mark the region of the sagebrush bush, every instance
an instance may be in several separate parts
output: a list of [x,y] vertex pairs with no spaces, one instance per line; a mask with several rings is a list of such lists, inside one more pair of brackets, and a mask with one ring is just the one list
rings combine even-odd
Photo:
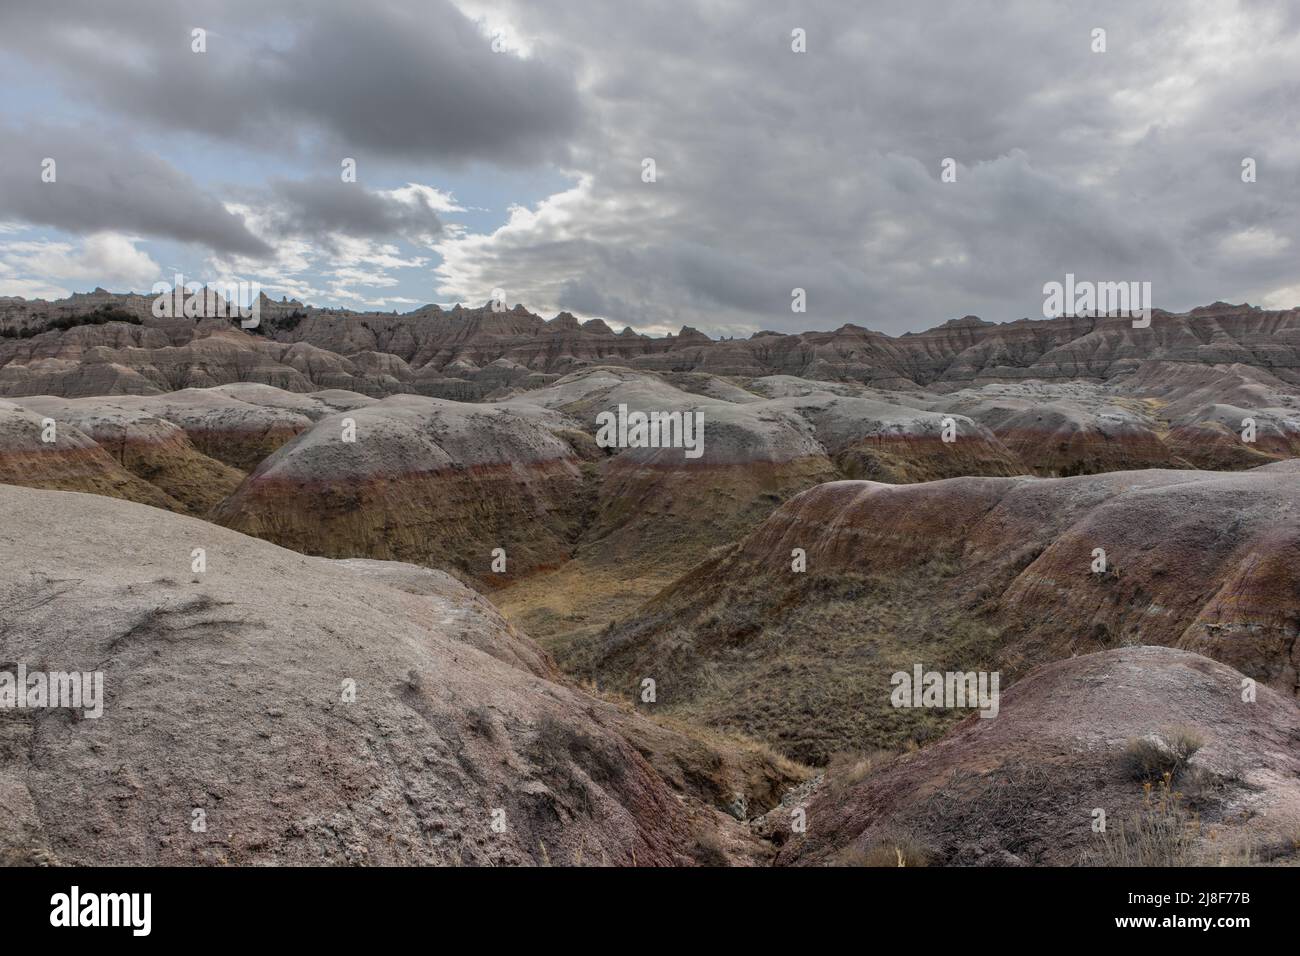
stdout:
[[897,830],[875,836],[863,845],[851,845],[843,849],[834,859],[834,865],[848,867],[926,867],[934,853],[911,832],[904,830]]
[[1204,737],[1193,728],[1183,726],[1171,728],[1159,734],[1129,739],[1121,758],[1121,763],[1126,773],[1135,779],[1145,781],[1155,781],[1166,775],[1177,775],[1186,768],[1191,759],[1204,744]]

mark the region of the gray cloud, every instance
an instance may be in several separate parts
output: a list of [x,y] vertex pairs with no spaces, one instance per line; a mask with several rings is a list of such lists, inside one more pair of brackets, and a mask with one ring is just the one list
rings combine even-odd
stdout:
[[[589,133],[574,146],[574,164],[591,182],[489,239],[451,237],[443,244],[445,289],[471,299],[497,284],[538,307],[616,304],[663,326],[683,321],[715,332],[832,327],[848,320],[895,333],[972,312],[997,320],[1042,315],[1042,285],[1069,272],[1084,277],[1151,280],[1157,305],[1178,310],[1220,298],[1255,301],[1300,283],[1300,155],[1288,117],[1300,100],[1297,19],[1284,3],[1196,4],[1181,9],[1113,2],[1096,4],[972,2],[953,4],[696,5],[669,18],[641,7],[532,1],[511,3],[512,15],[587,76]],[[810,310],[800,316],[788,308],[792,287],[806,288]],[[941,183],[939,164],[948,156],[960,164],[957,183]],[[1243,156],[1259,160],[1259,182],[1240,182]],[[640,162],[654,156],[660,181],[642,184]],[[807,30],[808,53],[789,51],[793,27]],[[1090,51],[1092,28],[1107,28],[1107,53]]]
[[[559,156],[578,123],[578,103],[571,75],[551,62],[495,52],[475,24],[447,0],[353,2],[349,0],[208,0],[182,5],[135,0],[71,0],[53,11],[44,0],[7,0],[0,14],[0,45],[55,71],[71,92],[139,121],[242,140],[242,145],[277,149],[325,144],[344,155],[464,161],[478,159],[517,164]],[[208,31],[206,54],[193,53],[189,34],[196,25]]]
[[435,209],[425,196],[412,190],[408,202],[390,192],[371,190],[358,183],[345,183],[336,177],[301,180],[277,180],[270,183],[269,194],[263,201],[270,207],[270,221],[272,230],[283,235],[305,236],[317,241],[326,241],[333,234],[370,238],[403,237],[414,239],[434,236],[442,231],[442,224]]
[[[218,200],[201,189],[188,177],[157,156],[134,148],[120,136],[106,131],[41,126],[18,129],[0,127],[0,216],[81,234],[108,231],[163,237],[231,253],[253,256],[269,254],[270,247],[247,229],[242,219],[229,213]],[[55,160],[56,181],[48,184],[41,179],[43,159]]]
[[[849,321],[892,332],[922,328],[968,312],[999,320],[1042,314],[1042,285],[1071,271],[1081,278],[1149,280],[1159,307],[1182,309],[1220,298],[1300,302],[1300,157],[1293,122],[1300,91],[1300,15],[1282,0],[1194,0],[1186,5],[980,0],[953,3],[680,4],[668,15],[652,5],[548,0],[503,0],[494,7],[534,48],[531,59],[493,53],[473,22],[448,2],[241,0],[177,10],[167,3],[70,1],[55,14],[32,0],[11,0],[0,13],[0,45],[21,52],[128,130],[142,120],[264,150],[286,149],[312,167],[341,154],[396,163],[498,161],[572,172],[576,184],[488,236],[436,229],[436,209],[395,205],[383,195],[302,178],[245,186],[263,198],[273,233],[312,237],[438,234],[442,297],[483,302],[496,287],[537,309],[568,308],[648,328],[690,324],[715,333],[833,327]],[[207,55],[189,52],[190,26],[211,29]],[[1241,183],[1240,162],[1247,155],[1259,162],[1258,183]],[[958,163],[958,182],[940,182],[940,162],[950,156]],[[790,312],[790,290],[807,289],[808,313]],[[659,182],[640,182],[642,158],[657,160]],[[791,53],[790,31],[807,30],[808,53]],[[1107,53],[1089,49],[1094,27],[1107,29]]]

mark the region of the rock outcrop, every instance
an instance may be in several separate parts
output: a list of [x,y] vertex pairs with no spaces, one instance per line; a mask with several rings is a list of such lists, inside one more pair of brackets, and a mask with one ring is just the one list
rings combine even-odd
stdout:
[[[4,562],[0,562],[0,669],[102,673],[102,715],[62,707],[4,710],[0,724],[0,861],[79,865],[133,864],[682,864],[753,848],[754,841],[726,815],[672,789],[618,729],[637,735],[640,720],[557,682],[550,661],[483,599],[445,575],[406,566],[309,558],[198,520],[103,497],[0,486]],[[666,728],[644,728],[657,760],[691,759]],[[205,548],[206,570],[194,574],[191,554]],[[719,768],[726,762],[716,754],[693,758]]]
[[90,436],[70,423],[58,421],[7,401],[0,400],[0,483],[50,489],[84,491],[183,511],[183,506],[164,491],[135,475]]
[[1152,470],[1063,479],[967,478],[908,485],[842,480],[821,485],[790,500],[734,548],[703,563],[600,639],[601,652],[591,654],[588,677],[628,693],[642,674],[656,676],[659,701],[684,715],[765,739],[800,760],[824,763],[834,752],[925,741],[945,729],[944,716],[932,710],[898,710],[889,706],[890,676],[920,664],[935,671],[999,671],[1008,683],[1037,663],[1129,644],[1164,644],[1211,656],[1291,698],[1300,690],[1300,515],[1295,496],[1300,462],[1288,461],[1240,473]]
[[546,409],[468,404],[410,395],[400,395],[323,418],[258,465],[235,493],[214,512],[215,521],[308,554],[406,561],[458,570],[490,586],[567,560],[581,528],[585,504],[583,473],[576,453],[560,434],[569,423]]
[[[563,313],[548,321],[519,306],[507,309],[426,306],[410,313],[357,313],[263,300],[261,325],[247,332],[222,319],[186,320],[152,318],[147,297],[100,294],[56,302],[0,301],[0,395],[146,393],[250,380],[295,391],[341,387],[377,397],[404,391],[457,400],[476,400],[509,388],[536,388],[583,367],[614,365],[667,374],[689,372],[740,378],[787,375],[817,380],[855,382],[886,389],[925,387],[940,390],[998,382],[1091,380],[1105,382],[1154,362],[1190,365],[1241,365],[1264,370],[1289,385],[1300,384],[1300,310],[1272,311],[1220,303],[1179,315],[1155,311],[1149,328],[1135,329],[1129,319],[1079,317],[994,323],[968,317],[922,332],[893,337],[849,323],[829,332],[758,333],[748,339],[713,340],[688,326],[675,335],[653,338]],[[138,323],[102,321],[119,312]]]
[[[1105,651],[1043,665],[1003,694],[997,719],[968,718],[944,739],[927,748],[886,761],[858,779],[829,779],[806,805],[806,832],[790,834],[777,859],[779,865],[1134,865],[1157,866],[1296,862],[1300,817],[1300,710],[1292,697],[1261,688],[1253,701],[1243,701],[1241,673],[1184,650],[1145,646]],[[1191,759],[1172,758],[1169,781],[1136,778],[1125,751],[1139,740],[1168,752],[1177,744]]]

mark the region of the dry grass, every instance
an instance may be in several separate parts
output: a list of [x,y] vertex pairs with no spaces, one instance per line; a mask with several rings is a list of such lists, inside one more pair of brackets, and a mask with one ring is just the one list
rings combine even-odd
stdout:
[[707,867],[730,867],[731,862],[723,847],[722,841],[715,831],[701,828],[696,834],[692,856],[699,865]]
[[864,845],[850,845],[837,854],[832,865],[847,867],[923,867],[928,865],[933,856],[933,851],[910,831],[899,829],[875,836]]
[[598,634],[613,622],[631,614],[643,603],[673,581],[673,575],[661,573],[638,574],[630,568],[598,568],[578,558],[555,570],[528,576],[493,594],[492,601],[512,621],[553,655],[562,670],[571,675],[590,675],[591,656],[598,644]]
[[875,749],[866,753],[839,752],[832,755],[826,766],[826,785],[830,794],[840,796],[875,773],[898,756],[896,752],[883,749]]
[[[669,714],[688,723],[767,742],[785,756],[806,765],[822,767],[839,751],[868,753],[878,748],[900,751],[927,745],[971,713],[970,709],[893,708],[891,675],[922,663],[927,670],[1002,671],[1004,688],[1014,675],[999,659],[1000,636],[977,609],[938,599],[965,565],[953,555],[939,557],[902,575],[886,568],[865,573],[791,574],[788,580],[721,577],[728,548],[716,549],[691,571],[691,580],[713,582],[703,590],[661,591],[675,578],[631,553],[617,565],[595,558],[594,544],[560,569],[521,580],[493,594],[494,603],[552,654],[563,671],[587,688],[649,716]],[[646,706],[639,698],[640,681],[648,676],[656,680],[657,702]]]
[[623,779],[625,769],[618,754],[611,751],[605,743],[575,729],[568,724],[548,714],[540,720],[528,754],[537,765],[539,774],[556,793],[571,798],[583,812],[590,812],[594,806],[588,782],[616,790]]
[[1198,811],[1217,809],[1225,800],[1231,791],[1241,789],[1256,789],[1247,784],[1241,772],[1235,769],[1225,773],[1217,773],[1206,768],[1197,766],[1187,768],[1177,776],[1176,783],[1177,788],[1184,796],[1189,807]]
[[1300,840],[1262,841],[1234,833],[1235,826],[1249,817],[1229,809],[1233,792],[1256,789],[1237,768],[1219,772],[1189,762],[1206,742],[1199,732],[1186,726],[1169,728],[1159,734],[1130,740],[1120,760],[1124,772],[1143,781],[1143,804],[1131,818],[1107,829],[1081,857],[1083,865],[1139,867],[1164,866],[1254,866],[1291,858],[1300,850]]
[[788,790],[801,784],[814,775],[813,771],[786,758],[765,744],[683,721],[648,709],[634,719],[618,718],[612,725],[655,769],[665,781],[682,793],[689,794],[721,811],[736,815],[738,800],[743,809],[739,812],[747,818],[763,814],[777,805]]
[[1131,820],[1109,828],[1100,837],[1100,845],[1084,854],[1084,865],[1112,867],[1170,867],[1196,865],[1197,860],[1196,848],[1201,834],[1201,824],[1198,816],[1187,809],[1181,795],[1172,789],[1172,774],[1166,773],[1157,784],[1147,783],[1144,787],[1144,804]]
[[1070,784],[1056,765],[1014,761],[983,774],[954,769],[947,780],[925,799],[903,809],[900,821],[913,832],[922,834],[946,864],[963,845],[974,841],[989,850],[996,848],[1031,863],[1045,855],[1055,837],[1053,821],[1059,818],[1060,809],[1070,798]]
[[638,706],[643,713],[667,711],[686,720],[767,741],[790,759],[821,768],[839,751],[870,752],[878,748],[897,750],[930,742],[971,713],[971,709],[896,708],[891,705],[891,675],[922,663],[927,670],[1002,671],[998,659],[999,635],[979,614],[934,599],[954,572],[954,565],[938,561],[905,576],[886,573],[824,577],[794,574],[787,588],[774,587],[771,580],[721,581],[692,608],[649,605],[640,616],[599,636],[604,652],[593,655],[592,671],[602,684],[632,699],[641,676],[655,677],[659,700],[653,707]]
[[1121,764],[1125,772],[1134,779],[1144,781],[1155,781],[1167,775],[1176,776],[1187,767],[1191,759],[1204,744],[1204,737],[1194,728],[1183,726],[1170,728],[1157,735],[1150,735],[1130,739],[1121,757]]

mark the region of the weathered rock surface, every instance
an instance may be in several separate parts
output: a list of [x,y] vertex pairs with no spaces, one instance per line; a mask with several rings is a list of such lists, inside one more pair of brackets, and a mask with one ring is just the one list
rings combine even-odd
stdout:
[[[505,401],[508,406],[538,405],[563,412],[578,429],[597,438],[599,414],[617,414],[621,405],[629,411],[697,416],[703,430],[697,458],[678,447],[606,449],[609,458],[600,467],[596,511],[581,543],[580,556],[594,564],[645,569],[649,565],[683,568],[714,546],[729,541],[791,495],[835,475],[834,467],[809,422],[746,392],[740,402],[684,391],[655,375],[612,368],[599,368],[570,374],[553,385]],[[715,390],[697,379],[695,387],[727,394],[723,382]]]
[[[85,491],[180,510],[183,506],[159,488],[133,474],[86,433],[66,421],[62,423],[10,402],[0,400],[0,483],[52,489]],[[45,441],[47,434],[54,441]]]
[[[142,481],[153,486],[169,498],[168,507],[201,516],[234,491],[246,474],[200,452],[183,427],[158,415],[162,408],[150,408],[147,402],[134,402],[111,398],[63,399],[45,396],[22,399],[23,407],[31,412],[55,420],[61,428],[68,424],[83,432],[123,468]],[[24,484],[63,490],[98,491],[89,483],[56,483],[39,479],[40,472],[33,472]],[[129,494],[113,494],[131,500],[146,500]],[[145,501],[155,505],[165,504],[156,500]]]
[[[1192,725],[1210,741],[1194,761],[1203,816],[1229,847],[1277,852],[1298,831],[1295,703],[1300,675],[1300,509],[1300,314],[1218,304],[1133,330],[1127,320],[1075,319],[995,325],[970,317],[898,339],[857,328],[716,342],[692,329],[658,340],[562,314],[548,322],[524,310],[425,308],[404,316],[332,312],[268,300],[256,334],[222,321],[153,320],[147,298],[98,293],[57,304],[0,303],[0,483],[92,492],[203,516],[300,553],[150,508],[3,486],[0,582],[0,661],[104,668],[113,709],[100,721],[0,711],[0,856],[18,862],[762,862],[769,850],[730,821],[775,808],[804,773],[755,747],[724,746],[691,728],[742,732],[816,765],[847,751],[924,746],[860,780],[828,780],[813,798],[810,834],[783,849],[781,863],[862,862],[909,840],[935,862],[984,865],[1076,861],[1097,850],[1086,810],[1076,820],[1061,807],[1102,805],[1122,820],[1143,813],[1141,788],[1115,768],[1127,737]],[[1006,697],[997,720],[889,707],[892,672],[924,669],[1000,672]],[[704,416],[704,449],[597,447],[596,415],[618,408]],[[625,707],[562,685],[552,658],[444,570],[483,586],[572,671]],[[1224,701],[1245,676],[1260,683],[1259,710],[1240,714]],[[656,680],[655,723],[629,710],[645,677]],[[208,571],[190,573],[191,548],[208,549]],[[209,812],[208,834],[188,829],[193,808]],[[58,441],[39,441],[45,417],[58,422]],[[506,809],[507,832],[490,830],[493,808]],[[339,698],[347,678],[359,683],[357,704]]]
[[[1293,698],[1261,687],[1254,702],[1242,701],[1242,675],[1229,667],[1183,650],[1145,645],[1100,652],[1040,666],[1002,695],[1000,712],[994,720],[971,716],[936,744],[886,763],[859,781],[829,779],[806,805],[807,833],[790,835],[777,860],[780,865],[896,865],[901,855],[908,865],[1069,865],[1086,862],[1114,865],[1233,864],[1296,860],[1300,807],[1300,709]],[[1193,734],[1203,745],[1173,778],[1169,796],[1157,780],[1150,797],[1125,766],[1124,751],[1129,739]],[[1138,837],[1152,858],[1124,860],[1125,834]],[[1106,833],[1093,832],[1098,809],[1105,813]]]
[[[287,441],[310,427],[313,421],[308,415],[285,404],[255,403],[233,397],[217,389],[187,389],[162,395],[69,399],[34,396],[21,398],[15,403],[59,420],[66,419],[90,430],[101,429],[108,440],[112,440],[114,424],[145,426],[153,419],[161,419],[181,429],[194,448],[206,456],[242,472],[247,472]],[[321,417],[328,407],[317,401],[315,417]],[[137,431],[131,437],[146,437]]]
[[[944,727],[935,713],[889,708],[890,675],[922,663],[927,670],[999,670],[1007,682],[1044,661],[1130,644],[1164,644],[1211,656],[1290,697],[1300,690],[1300,516],[1296,494],[1300,462],[1286,461],[1239,473],[1151,470],[1062,479],[966,478],[907,485],[842,480],[820,485],[791,499],[735,547],[702,564],[599,640],[602,650],[589,659],[588,677],[629,693],[639,674],[655,673],[660,702],[695,719],[765,739],[799,759],[821,763],[837,750],[864,750],[931,738]],[[806,573],[794,570],[796,548],[806,555]]]
[[[753,843],[721,813],[675,793],[617,729],[642,721],[555,681],[549,660],[481,598],[445,575],[406,566],[309,558],[201,521],[104,497],[1,486],[0,659],[5,669],[102,671],[104,678],[103,716],[94,719],[64,708],[0,710],[0,858],[9,863],[114,864],[675,864],[699,860],[702,846],[753,851]],[[722,765],[722,757],[685,755],[669,730],[647,728],[659,759]],[[206,548],[207,571],[191,573],[193,547]],[[491,828],[497,810],[504,812],[502,832]],[[190,827],[201,810],[207,831]]]
[[[238,490],[215,511],[214,521],[306,553],[407,561],[459,570],[491,585],[567,560],[580,530],[584,501],[582,472],[574,449],[558,434],[569,424],[559,415],[543,408],[461,403],[410,395],[400,395],[323,418],[260,464]],[[496,549],[504,549],[504,569],[498,578],[492,568]]]
[[[993,323],[970,317],[895,338],[848,323],[833,331],[790,334],[758,333],[748,339],[713,340],[688,327],[675,336],[652,338],[625,330],[617,335],[602,321],[579,322],[565,312],[548,321],[519,306],[507,310],[425,307],[404,315],[323,310],[296,303],[263,301],[261,327],[243,333],[227,321],[154,319],[146,296],[112,296],[103,292],[53,303],[0,300],[0,334],[30,337],[0,339],[0,394],[94,394],[165,391],[248,380],[296,391],[341,387],[377,397],[402,391],[460,400],[476,400],[504,389],[537,387],[585,366],[616,365],[669,374],[692,373],[748,378],[776,375],[862,383],[883,388],[953,388],[994,382],[1108,380],[1153,361],[1197,365],[1243,365],[1266,370],[1284,382],[1300,385],[1300,310],[1272,311],[1220,302],[1179,315],[1155,311],[1149,328],[1135,330],[1128,318],[1066,318]],[[137,317],[138,325],[117,322],[58,329],[103,308],[120,309]]]

